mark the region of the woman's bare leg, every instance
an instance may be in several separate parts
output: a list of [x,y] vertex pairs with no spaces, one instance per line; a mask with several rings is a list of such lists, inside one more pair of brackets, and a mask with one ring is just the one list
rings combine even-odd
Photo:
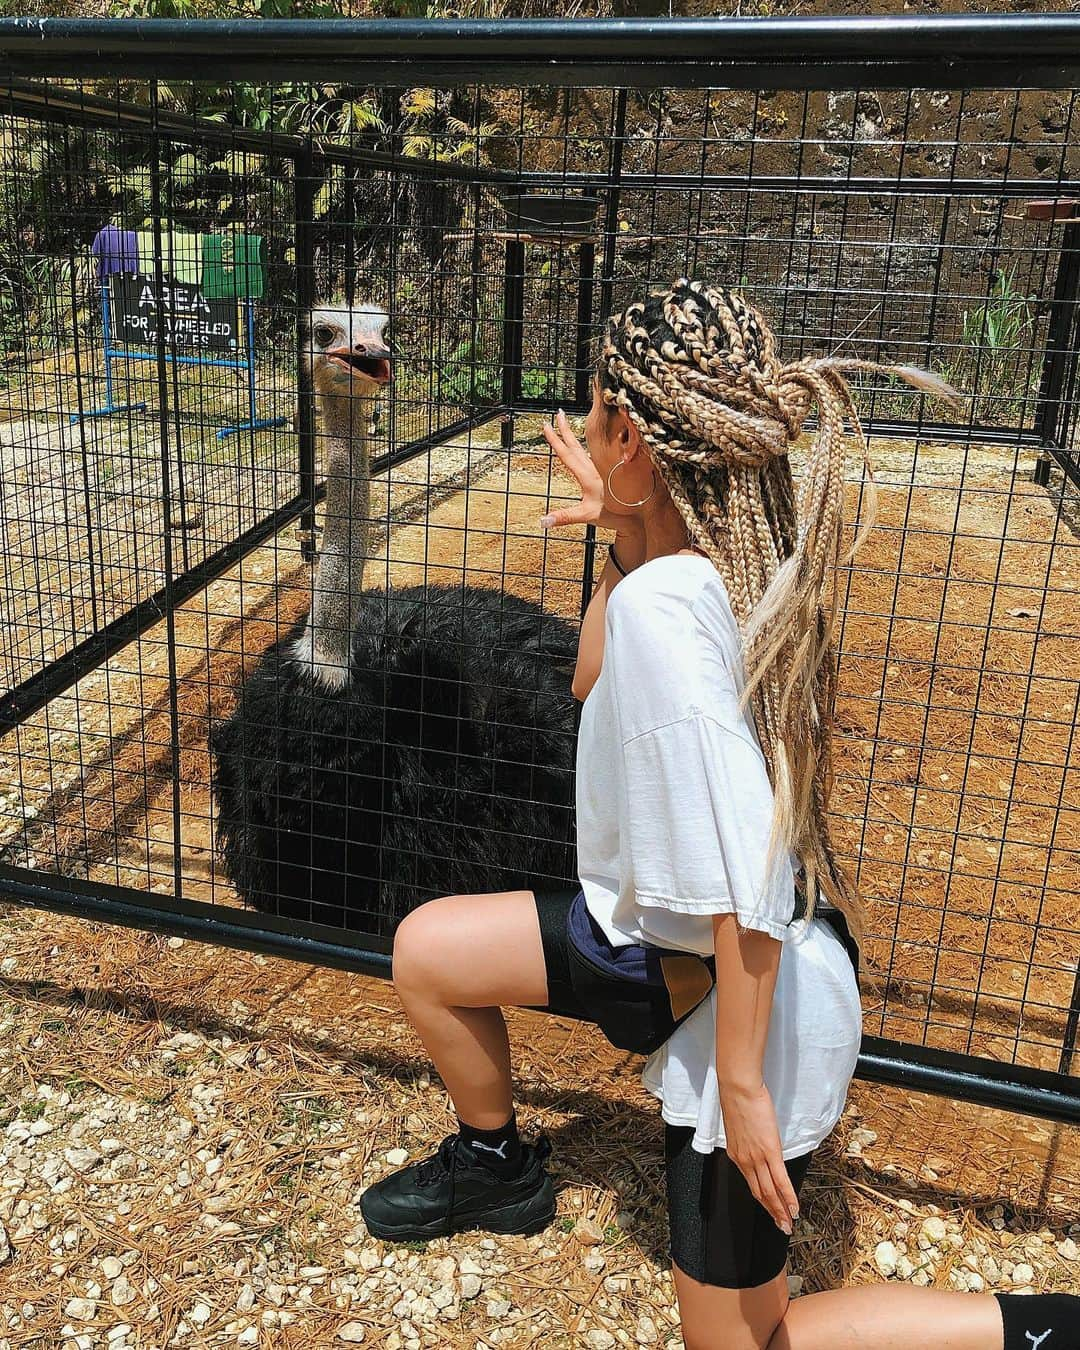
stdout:
[[1004,1340],[1001,1311],[996,1299],[989,1295],[933,1290],[897,1284],[853,1287],[805,1296],[790,1303],[785,1317],[768,1344],[768,1350],[1002,1350]]
[[1000,1308],[992,1296],[924,1289],[899,1284],[864,1286],[808,1295],[789,1303],[785,1275],[753,1289],[731,1290],[699,1283],[672,1263],[686,1350],[1003,1350],[1003,1332]]
[[513,1109],[509,1041],[500,1006],[544,1006],[548,1003],[547,976],[533,891],[440,897],[421,905],[403,919],[396,930],[393,953],[393,983],[410,1020],[424,1044],[453,1101],[459,1118],[477,1129],[497,1129],[508,1121]]

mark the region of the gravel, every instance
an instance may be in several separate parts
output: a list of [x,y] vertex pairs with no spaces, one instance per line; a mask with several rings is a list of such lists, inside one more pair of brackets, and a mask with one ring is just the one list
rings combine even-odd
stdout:
[[[447,1119],[447,1096],[383,982],[315,972],[283,1020],[284,991],[295,967],[213,951],[200,972],[188,946],[173,957],[169,984],[187,979],[213,1003],[196,1019],[158,994],[151,1016],[79,998],[59,1021],[54,999],[16,991],[0,1015],[0,1253],[0,1350],[154,1350],[300,1344],[315,1350],[370,1343],[386,1350],[549,1350],[624,1346],[679,1350],[679,1315],[667,1256],[660,1142],[651,1099],[640,1112],[636,1063],[603,1060],[600,1039],[522,1018],[513,1029],[524,1083],[543,1079],[522,1131],[566,1129],[551,1162],[559,1199],[556,1221],[540,1235],[506,1238],[473,1232],[415,1247],[387,1245],[368,1236],[357,1203],[366,1185],[432,1150]],[[948,1190],[889,1176],[888,1134],[862,1124],[858,1101],[877,1100],[860,1088],[844,1123],[810,1174],[788,1282],[793,1298],[839,1278],[970,1290],[1080,1288],[1080,1226],[1065,1183],[1058,1210],[1043,1214],[1031,1205],[964,1204]],[[579,1092],[590,1065],[603,1090],[586,1110],[542,1117],[547,1102]],[[348,1015],[333,1012],[334,979],[349,993]],[[947,1169],[961,1164],[935,1139],[933,1160]],[[154,968],[124,948],[122,972]],[[580,1037],[580,1061],[564,1053],[569,1034]],[[273,1013],[253,1014],[257,984]],[[101,981],[116,988],[122,974],[104,970]],[[13,978],[39,977],[20,960]]]

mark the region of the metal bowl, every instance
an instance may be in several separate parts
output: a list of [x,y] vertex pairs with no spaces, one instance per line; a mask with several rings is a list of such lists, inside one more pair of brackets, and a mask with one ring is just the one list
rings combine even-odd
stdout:
[[597,199],[585,197],[565,197],[534,193],[516,192],[507,194],[501,199],[509,226],[529,234],[586,236],[594,232]]

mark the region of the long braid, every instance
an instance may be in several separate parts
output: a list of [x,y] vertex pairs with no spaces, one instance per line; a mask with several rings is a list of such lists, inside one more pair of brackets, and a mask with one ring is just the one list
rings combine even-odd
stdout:
[[[849,558],[862,541],[873,517],[873,483],[866,442],[845,372],[870,371],[894,375],[932,394],[955,400],[959,395],[936,376],[914,368],[832,358],[779,362],[774,335],[761,313],[737,293],[684,277],[609,318],[597,369],[604,403],[622,409],[636,428],[696,546],[714,563],[723,579],[743,640],[747,693],[776,801],[770,857],[778,846],[794,849],[805,869],[809,915],[821,891],[844,912],[855,934],[861,933],[861,906],[836,861],[826,816],[832,784],[832,720],[837,686],[833,631],[840,603],[833,576],[842,559],[845,421],[849,422],[862,455],[867,485],[867,508]],[[820,419],[797,489],[787,453],[814,405]]]

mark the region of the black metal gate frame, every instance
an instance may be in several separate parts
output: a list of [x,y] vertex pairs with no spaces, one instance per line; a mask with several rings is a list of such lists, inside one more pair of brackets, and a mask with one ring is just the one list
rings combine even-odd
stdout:
[[[7,79],[2,105],[22,116],[63,123],[139,129],[161,140],[221,139],[295,159],[297,191],[298,314],[313,301],[310,238],[304,235],[319,161],[400,168],[392,156],[289,137],[203,126],[165,114],[27,83],[27,77],[189,77],[196,58],[201,79],[282,78],[356,79],[375,85],[428,82],[444,87],[486,79],[515,84],[614,86],[624,91],[616,115],[623,116],[626,89],[657,86],[810,89],[847,88],[1071,88],[1080,85],[1080,14],[753,20],[185,21],[0,19],[0,79]],[[392,941],[311,924],[285,923],[230,907],[157,894],[151,906],[136,891],[0,864],[0,893],[14,903],[390,978]],[[866,1036],[856,1072],[863,1078],[1080,1125],[1080,1080],[1071,1077],[1068,1029],[1060,1073]],[[162,590],[0,701],[0,734],[17,724],[293,518],[310,516],[315,502],[312,408],[301,380],[299,490],[293,500],[202,565],[163,586]],[[1051,457],[1078,483],[1076,458],[1067,448],[1072,411],[1066,398],[1077,360],[1076,302],[1080,281],[1079,232],[1066,227],[1044,362],[1040,421],[1032,431],[889,422],[869,428],[878,432],[1006,442],[1043,450],[1042,480]],[[524,257],[522,242],[509,240],[506,254],[503,402],[374,462],[375,472],[422,453],[430,444],[485,421],[541,406],[520,396],[520,310]],[[599,301],[602,310],[611,284],[618,193],[636,178],[621,174],[617,149],[609,177],[559,176],[560,185],[607,191]],[[844,180],[848,191],[974,193],[987,185],[959,180]],[[578,309],[578,353],[583,359],[592,299],[590,266]],[[1033,197],[1043,185],[1015,180],[995,184],[996,195]],[[488,181],[542,186],[546,175],[485,173]],[[409,172],[459,173],[475,181],[473,170],[419,162]],[[574,402],[587,403],[583,360],[579,358]],[[590,591],[593,541],[589,531],[582,599]],[[741,179],[716,176],[694,186],[741,186]],[[1074,1040],[1080,1009],[1072,1007],[1068,1023]]]

